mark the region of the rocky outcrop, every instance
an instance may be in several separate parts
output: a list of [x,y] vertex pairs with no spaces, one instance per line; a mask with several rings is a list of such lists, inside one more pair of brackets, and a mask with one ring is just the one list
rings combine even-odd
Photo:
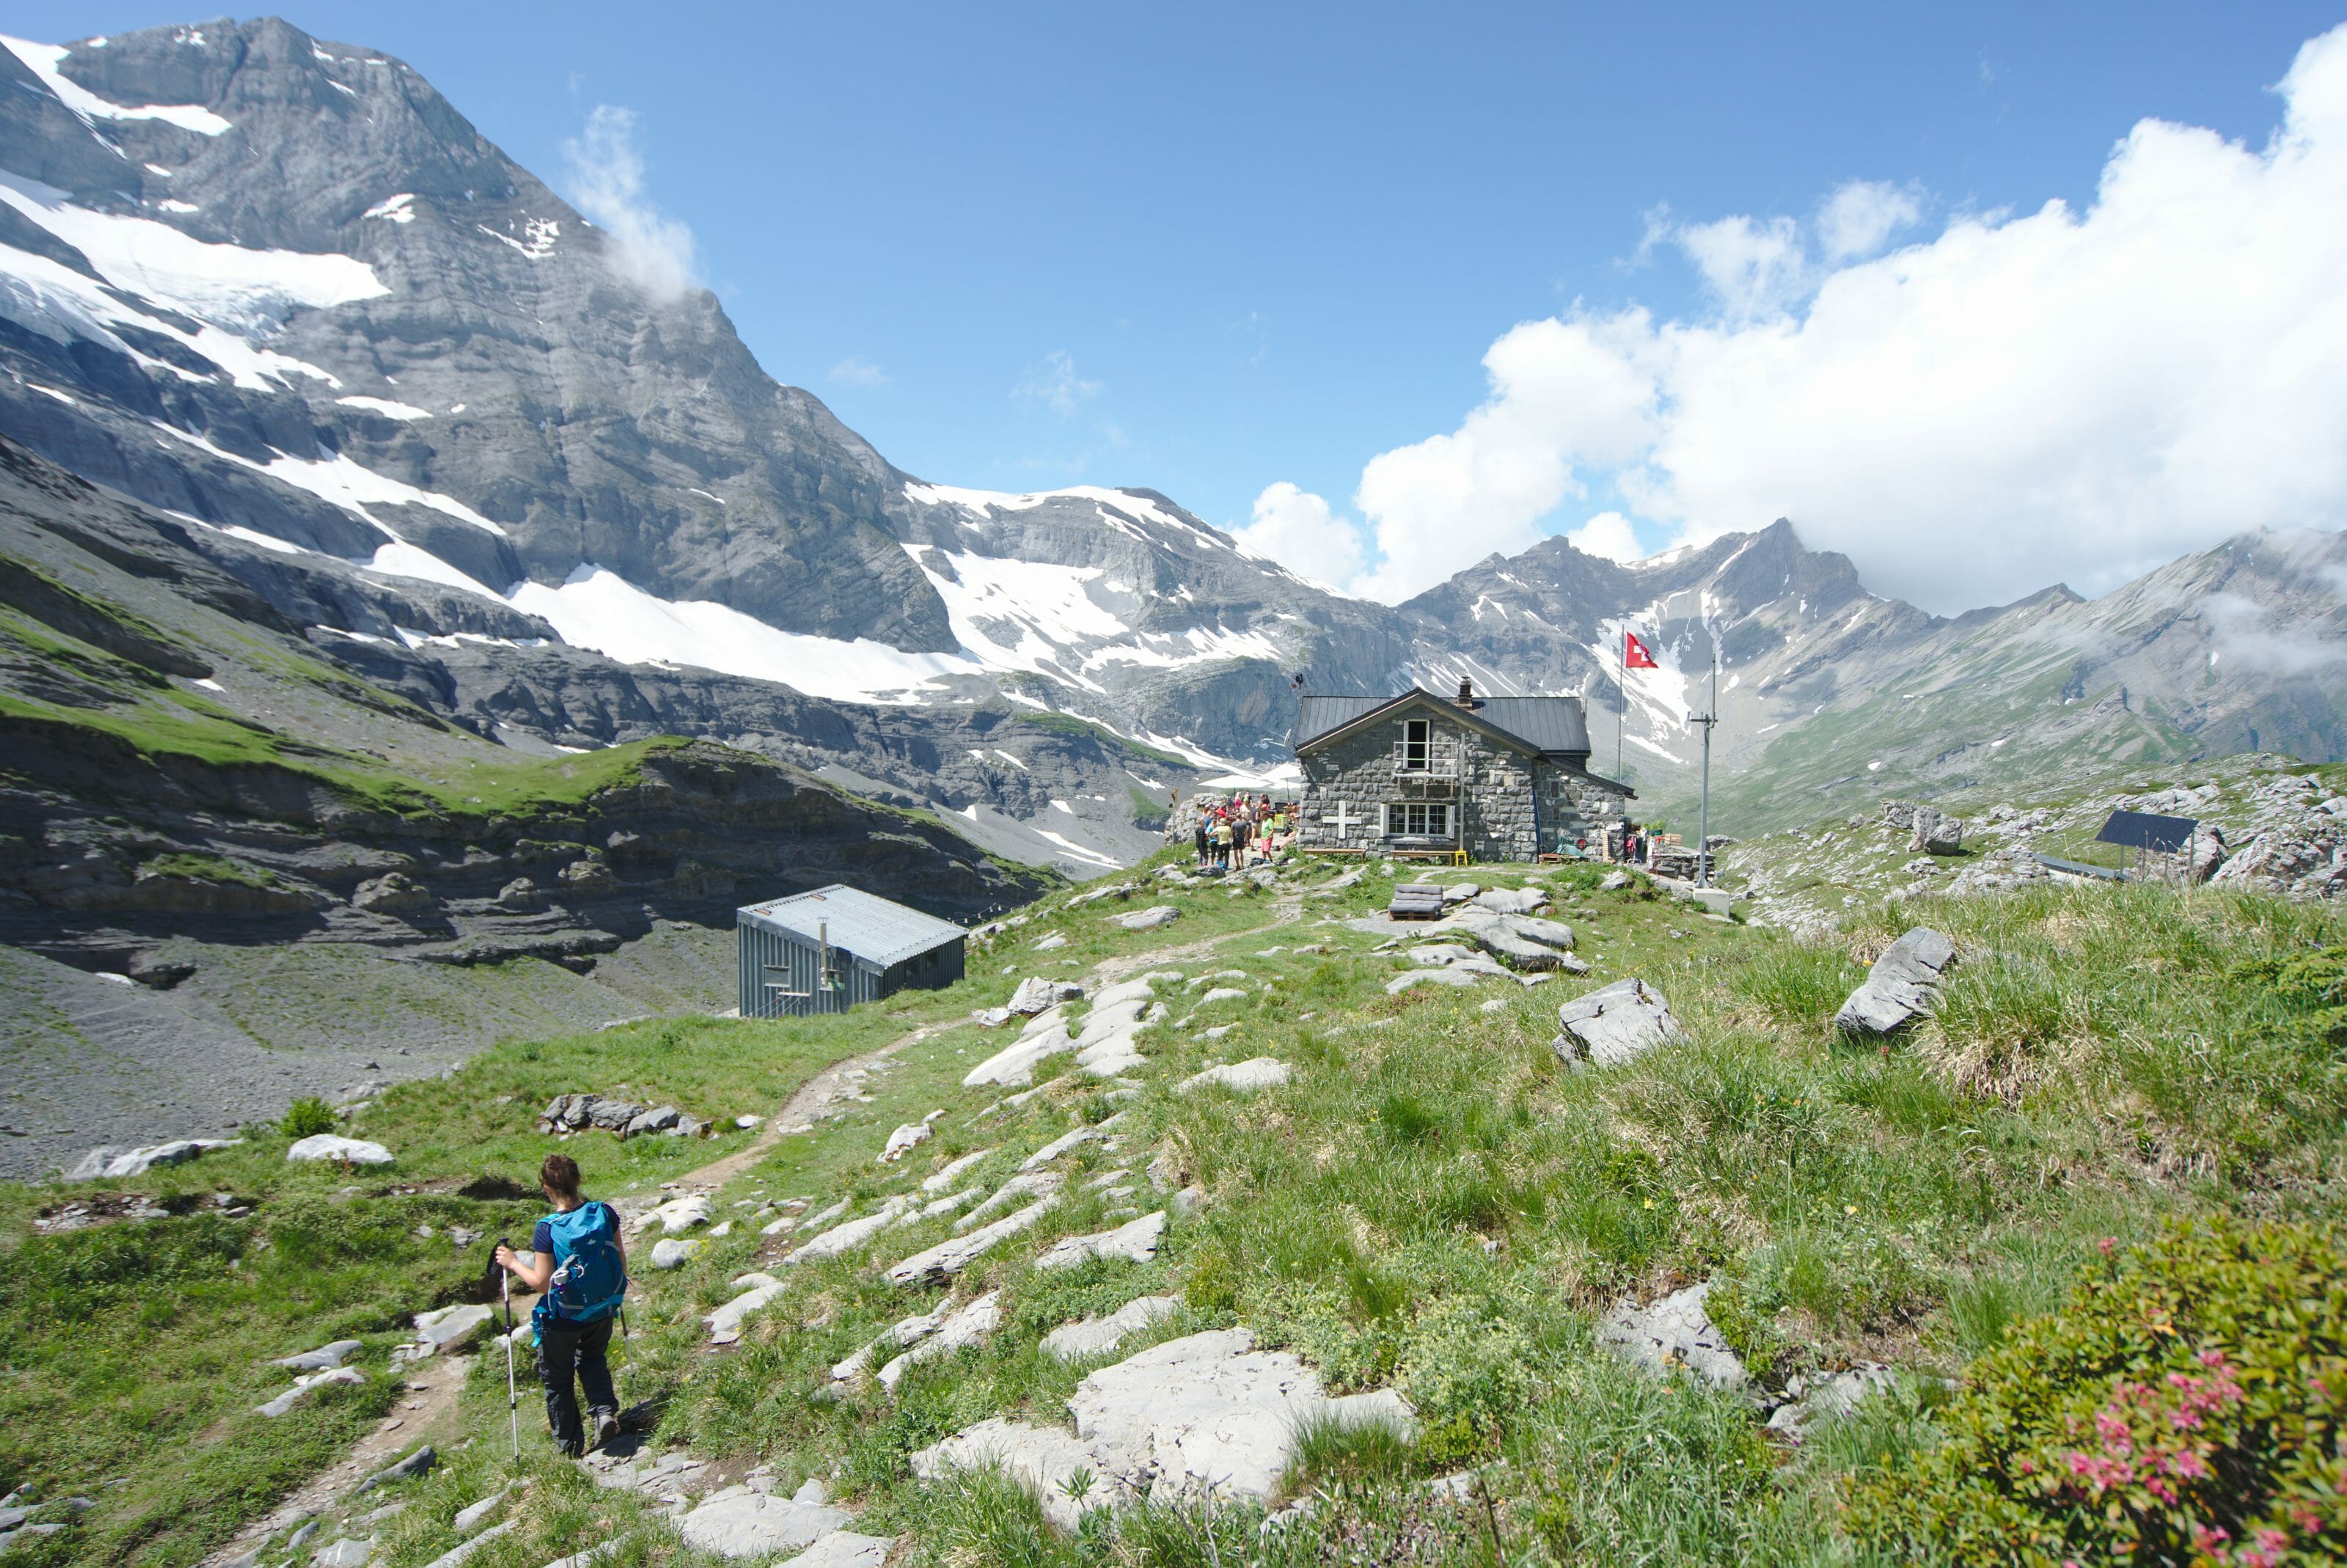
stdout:
[[1902,1029],[1928,1011],[1937,994],[1940,980],[1955,958],[1952,942],[1941,932],[1920,927],[1910,929],[1891,945],[1870,968],[1868,979],[1848,998],[1834,1020],[1836,1028],[1855,1033],[1881,1035]]

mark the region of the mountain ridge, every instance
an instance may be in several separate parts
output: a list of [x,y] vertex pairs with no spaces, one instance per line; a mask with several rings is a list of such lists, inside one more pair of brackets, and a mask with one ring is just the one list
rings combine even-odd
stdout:
[[[74,471],[192,523],[191,539],[329,659],[484,735],[522,745],[599,745],[670,729],[759,748],[962,816],[1000,845],[1093,873],[1146,846],[1141,797],[1219,777],[1267,778],[1286,760],[1295,676],[1317,690],[1389,690],[1405,683],[1586,692],[1601,764],[1612,712],[1624,770],[1655,809],[1674,814],[1693,786],[1692,719],[1715,654],[1723,671],[1716,794],[1730,811],[1768,813],[1787,785],[1832,794],[1865,782],[1925,788],[1948,760],[1881,692],[1993,678],[2032,695],[1995,723],[2103,748],[2189,752],[2202,733],[2338,755],[2340,702],[2287,673],[2206,681],[2224,628],[2280,614],[2322,669],[2342,633],[2330,579],[2247,553],[2232,573],[2170,566],[2089,607],[2064,587],[1944,619],[1870,592],[1847,557],[1807,550],[1788,520],[1627,564],[1584,555],[1561,537],[1480,562],[1395,607],[1344,598],[1260,558],[1155,489],[1080,485],[1014,495],[932,483],[896,467],[812,395],[767,377],[706,291],[659,296],[629,274],[614,241],[499,150],[408,66],[267,18],[0,50],[11,110],[0,126],[0,409],[10,435]],[[1019,710],[1071,714],[1122,739],[1038,792],[1027,755],[960,746],[982,769],[916,777],[894,733],[947,733]],[[1621,680],[1619,639],[1636,627],[1665,667]],[[2055,712],[2125,684],[2128,722]],[[1982,735],[1994,765],[2045,747]],[[2078,641],[2053,690],[2042,643]],[[1943,722],[1978,729],[1992,714],[1940,702]],[[1171,753],[1183,769],[1124,764]]]

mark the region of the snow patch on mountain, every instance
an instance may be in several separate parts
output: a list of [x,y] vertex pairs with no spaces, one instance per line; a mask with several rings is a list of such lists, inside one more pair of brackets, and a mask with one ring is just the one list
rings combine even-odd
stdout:
[[783,683],[809,695],[844,701],[907,706],[918,702],[918,690],[943,677],[981,674],[974,661],[952,654],[907,652],[870,640],[844,641],[782,631],[745,613],[712,601],[661,600],[599,565],[581,565],[559,587],[527,582],[516,586],[506,600],[517,609],[551,622],[566,642],[627,662],[682,665]]
[[190,105],[119,106],[108,101],[65,77],[57,67],[71,52],[69,46],[46,45],[0,35],[0,46],[7,48],[70,110],[87,124],[98,119],[162,121],[201,135],[218,136],[232,128],[231,122],[203,107]]
[[84,255],[109,283],[207,321],[251,332],[273,331],[289,307],[325,308],[391,293],[367,263],[342,254],[257,249],[203,241],[156,220],[92,210],[70,203],[66,192],[18,176],[0,175],[0,200]]

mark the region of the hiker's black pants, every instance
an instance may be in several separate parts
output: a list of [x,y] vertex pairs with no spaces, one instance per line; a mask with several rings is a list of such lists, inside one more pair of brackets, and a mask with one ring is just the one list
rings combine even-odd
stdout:
[[540,1323],[538,1354],[549,1425],[557,1448],[574,1456],[584,1451],[585,1439],[579,1409],[573,1389],[574,1375],[585,1391],[589,1410],[617,1412],[617,1399],[606,1354],[614,1319],[607,1317],[585,1324],[550,1318]]

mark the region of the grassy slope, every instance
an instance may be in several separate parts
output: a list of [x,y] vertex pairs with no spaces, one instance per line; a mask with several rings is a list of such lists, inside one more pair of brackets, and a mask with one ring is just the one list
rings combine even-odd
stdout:
[[[1555,1002],[1583,982],[1385,995],[1393,960],[1323,917],[1382,902],[1379,876],[1272,931],[1273,896],[1180,893],[1174,927],[1137,937],[1056,899],[948,991],[814,1023],[653,1025],[491,1052],[449,1081],[395,1089],[360,1124],[402,1153],[397,1182],[288,1172],[264,1145],[134,1184],[145,1191],[261,1197],[252,1220],[188,1217],[61,1238],[31,1238],[26,1216],[57,1194],[11,1191],[0,1204],[15,1254],[0,1289],[9,1366],[0,1484],[30,1478],[53,1496],[130,1473],[46,1560],[182,1562],[388,1406],[380,1357],[400,1313],[456,1296],[479,1261],[411,1235],[417,1221],[518,1229],[530,1205],[389,1189],[526,1176],[545,1143],[528,1129],[537,1102],[558,1090],[632,1082],[702,1112],[768,1110],[815,1066],[932,1022],[845,1119],[783,1144],[719,1196],[726,1204],[897,1193],[958,1153],[999,1150],[973,1178],[996,1179],[1050,1136],[1116,1110],[1101,1084],[1069,1077],[1017,1109],[958,1080],[1004,1040],[957,1020],[1013,984],[1004,967],[1079,974],[1102,958],[1235,937],[1175,968],[1246,970],[1250,996],[1196,1020],[1238,1026],[1217,1043],[1161,1026],[1122,1151],[1084,1150],[1081,1168],[1140,1167],[1163,1153],[1209,1194],[1152,1262],[1033,1273],[1036,1246],[1112,1222],[1109,1197],[1081,1194],[977,1266],[956,1297],[999,1286],[1007,1323],[987,1346],[836,1403],[814,1399],[824,1368],[939,1295],[891,1290],[871,1270],[944,1235],[943,1220],[890,1233],[872,1253],[807,1266],[732,1352],[705,1353],[697,1319],[772,1247],[747,1224],[676,1272],[640,1280],[626,1397],[659,1402],[661,1436],[729,1465],[829,1477],[938,1563],[1307,1561],[1327,1542],[1482,1562],[1498,1536],[1512,1560],[1772,1562],[1846,1559],[1830,1500],[1835,1475],[1930,1438],[1928,1384],[1788,1456],[1737,1402],[1632,1376],[1592,1346],[1593,1319],[1609,1302],[1710,1276],[1718,1317],[1769,1382],[1867,1356],[1949,1375],[2054,1297],[2102,1236],[2143,1235],[2168,1214],[2220,1210],[2336,1218],[2343,1090],[2332,1063],[2280,1042],[2276,1001],[2235,965],[2347,936],[2336,913],[2210,895],[2093,888],[1902,909],[1952,932],[1965,954],[1938,1021],[1885,1050],[1838,1044],[1826,1020],[1899,922],[1871,915],[1824,943],[1695,918],[1684,905],[1574,887],[1551,877],[1601,981],[1635,972],[1666,992],[1693,1038],[1618,1071],[1571,1073],[1548,1049]],[[1342,1388],[1399,1383],[1426,1423],[1416,1450],[1317,1442],[1297,1484],[1326,1492],[1312,1523],[1262,1543],[1250,1510],[1153,1511],[1072,1542],[1040,1532],[1032,1503],[997,1485],[917,1486],[905,1456],[972,1419],[1020,1411],[1048,1420],[1081,1374],[1037,1353],[1042,1332],[1153,1290],[1186,1303],[1156,1338],[1236,1321],[1308,1357]],[[548,1464],[535,1430],[532,1524],[474,1559],[477,1568],[525,1568],[616,1533],[634,1561],[689,1562],[666,1524]],[[371,1337],[367,1388],[332,1391],[282,1424],[237,1414],[281,1384],[251,1363],[340,1333]],[[484,1489],[497,1444],[486,1440],[416,1487],[377,1560],[409,1568],[448,1547],[447,1518]],[[600,1191],[663,1179],[711,1149],[574,1140]],[[1262,1054],[1295,1063],[1295,1081],[1249,1099],[1163,1091],[1209,1061]],[[1490,1512],[1430,1506],[1401,1481],[1497,1458]],[[464,1413],[469,1430],[502,1440],[502,1368],[482,1358]],[[938,1137],[899,1168],[873,1163],[889,1127],[944,1109]],[[33,1418],[63,1407],[86,1414],[69,1431]],[[1056,929],[1071,945],[1040,957],[1026,945]],[[128,1354],[143,1331],[157,1371]]]

